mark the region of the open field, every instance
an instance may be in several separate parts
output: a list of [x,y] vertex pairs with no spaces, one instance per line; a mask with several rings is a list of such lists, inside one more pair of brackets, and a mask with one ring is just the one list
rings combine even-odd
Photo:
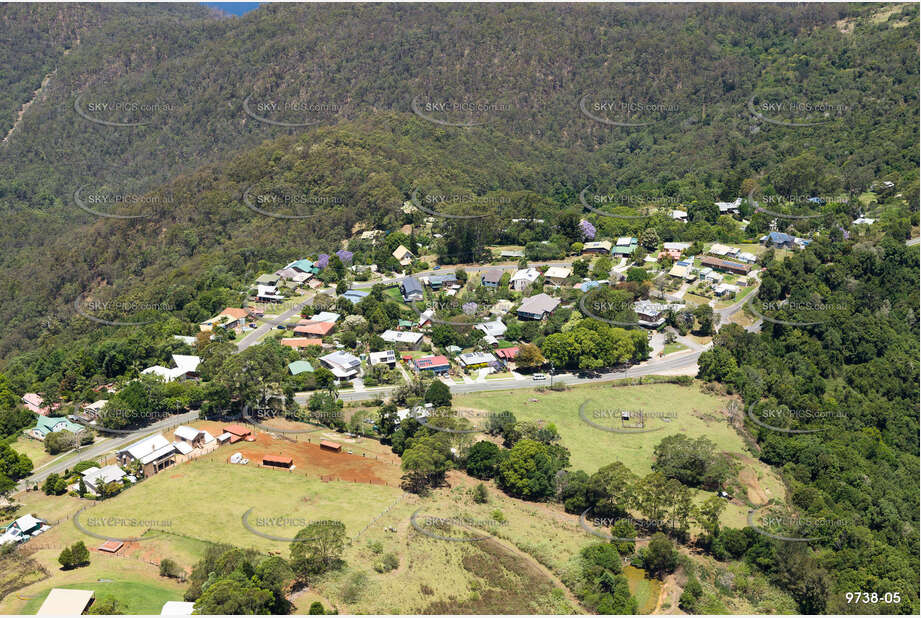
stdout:
[[[602,466],[617,460],[623,461],[636,473],[642,475],[650,473],[654,446],[668,435],[683,433],[693,438],[704,435],[714,441],[721,450],[733,452],[745,450],[742,441],[720,412],[726,404],[719,398],[701,392],[696,386],[686,387],[668,384],[628,387],[613,387],[609,385],[575,386],[563,392],[522,390],[484,392],[454,397],[455,406],[461,409],[497,412],[507,410],[512,412],[518,420],[553,422],[561,436],[561,443],[570,449],[572,467],[592,473]],[[616,422],[593,419],[593,412],[601,408],[637,410],[660,413],[673,413],[676,417],[667,422],[660,419],[648,419],[647,429],[657,428],[643,433],[619,433],[597,429],[581,419],[579,409],[586,401],[585,416],[598,424],[620,429],[619,411]]]
[[16,441],[11,443],[9,446],[19,453],[24,454],[29,457],[33,465],[33,469],[36,469],[48,462],[57,457],[57,455],[50,455],[44,449],[44,443],[40,441],[21,435]]
[[[101,578],[109,581],[90,580],[53,586],[61,588],[94,590],[96,594],[95,598],[97,601],[110,597],[117,599],[120,605],[120,612],[127,614],[158,614],[165,602],[182,600],[180,591],[154,583],[143,583],[106,578]],[[34,598],[29,599],[19,611],[25,614],[35,614],[47,596],[49,589],[40,593],[35,593]]]

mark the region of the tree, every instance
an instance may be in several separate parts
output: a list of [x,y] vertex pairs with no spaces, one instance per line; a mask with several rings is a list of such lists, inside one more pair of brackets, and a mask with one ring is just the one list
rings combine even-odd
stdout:
[[378,427],[381,434],[388,439],[393,435],[400,423],[397,407],[394,403],[388,402],[379,409],[379,418]]
[[68,547],[65,547],[59,555],[58,561],[65,570],[87,565],[91,562],[88,550],[83,542],[80,541]]
[[324,615],[326,612],[323,604],[318,601],[315,601],[310,604],[308,615]]
[[109,596],[99,599],[95,599],[88,611],[88,615],[120,615],[124,614],[124,609],[115,598]]
[[171,559],[165,558],[161,560],[159,567],[159,573],[161,577],[173,578],[177,578],[181,572],[177,563]]
[[275,594],[270,590],[261,588],[239,575],[235,577],[227,577],[219,579],[206,588],[199,599],[195,603],[194,609],[197,614],[208,615],[247,615],[270,614],[275,600]]
[[450,452],[442,438],[434,436],[423,436],[412,439],[410,448],[403,451],[402,455],[403,485],[406,491],[422,494],[426,493],[429,487],[440,485],[443,481],[450,459]]
[[488,502],[488,492],[486,486],[482,483],[478,483],[474,488],[472,492],[472,498],[475,503],[480,504],[484,504]]
[[553,477],[556,472],[549,454],[547,445],[528,439],[522,439],[513,446],[500,464],[497,479],[500,487],[512,496],[533,500],[540,500],[553,494]]
[[446,407],[451,405],[452,397],[449,387],[440,380],[435,378],[426,391],[424,399],[427,403],[431,403],[437,407]]
[[658,532],[652,536],[648,545],[645,557],[644,565],[647,571],[659,578],[666,573],[672,572],[676,567],[678,563],[678,553],[670,539],[664,533]]
[[468,451],[466,462],[466,469],[467,473],[476,478],[485,479],[490,479],[494,477],[498,471],[498,467],[501,460],[501,452],[498,446],[491,442],[485,440],[476,442]]
[[676,434],[663,438],[654,449],[655,462],[652,469],[662,473],[668,478],[673,478],[688,486],[715,489],[721,486],[729,472],[728,462],[717,452],[715,443],[703,436],[696,439],[689,438],[684,434]]
[[648,228],[642,232],[639,243],[642,247],[651,252],[658,248],[660,241],[659,236],[655,228]]
[[516,364],[519,368],[536,368],[545,364],[546,360],[537,346],[529,343],[524,343],[519,346],[519,353],[515,360]]
[[298,532],[290,547],[290,566],[296,577],[306,581],[311,576],[319,575],[342,566],[341,556],[346,543],[346,529],[344,524],[338,521],[319,521],[312,523]]

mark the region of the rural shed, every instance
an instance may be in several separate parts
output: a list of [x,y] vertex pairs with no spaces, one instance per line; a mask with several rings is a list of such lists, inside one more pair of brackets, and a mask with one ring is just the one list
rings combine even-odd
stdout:
[[326,440],[322,440],[320,443],[320,448],[330,450],[337,452],[341,452],[342,446],[338,443]]
[[293,460],[291,457],[276,455],[264,455],[261,463],[265,466],[285,468],[293,468]]
[[62,588],[53,588],[48,595],[37,612],[37,615],[78,616],[84,612],[94,597],[94,591],[90,590],[64,589]]

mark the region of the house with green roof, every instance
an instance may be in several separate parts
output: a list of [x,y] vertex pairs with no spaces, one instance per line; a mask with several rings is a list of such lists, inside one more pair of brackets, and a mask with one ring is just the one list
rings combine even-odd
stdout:
[[297,375],[301,373],[307,372],[314,373],[314,368],[311,363],[305,360],[298,360],[289,364],[288,368],[292,375]]
[[288,264],[285,268],[292,268],[298,271],[305,273],[315,273],[319,270],[314,268],[314,263],[307,259],[299,259]]
[[51,417],[39,416],[34,427],[24,431],[28,435],[42,442],[49,433],[61,431],[69,431],[75,434],[84,430],[84,427],[75,423],[64,417]]
[[615,256],[624,256],[624,257],[632,255],[635,251],[638,245],[638,240],[634,237],[621,237],[616,240],[615,246],[611,249],[611,254]]

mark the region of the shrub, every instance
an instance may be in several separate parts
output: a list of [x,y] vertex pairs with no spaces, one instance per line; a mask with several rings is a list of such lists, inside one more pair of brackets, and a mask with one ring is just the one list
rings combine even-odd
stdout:
[[472,493],[472,497],[474,502],[478,504],[483,504],[488,502],[488,493],[486,488],[483,483],[479,483],[473,488]]
[[160,563],[159,568],[159,573],[161,577],[176,578],[180,575],[180,567],[172,560],[168,558],[164,558]]
[[399,565],[399,560],[396,555],[392,553],[388,553],[383,556],[381,560],[376,563],[374,567],[377,572],[382,573],[386,573],[396,569]]

